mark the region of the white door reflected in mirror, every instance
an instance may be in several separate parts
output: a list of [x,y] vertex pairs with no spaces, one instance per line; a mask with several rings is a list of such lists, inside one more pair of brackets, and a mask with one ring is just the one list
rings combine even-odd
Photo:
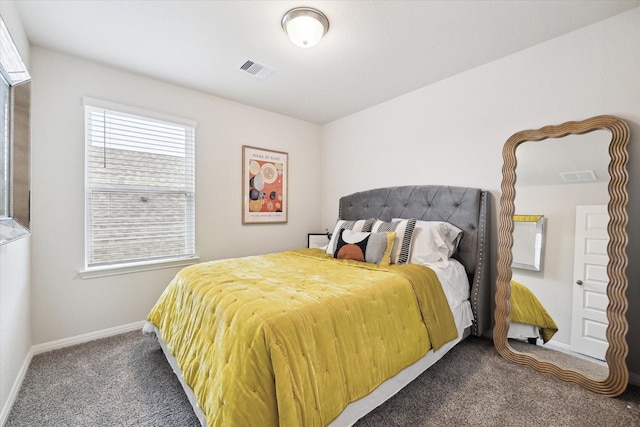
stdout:
[[576,206],[576,213],[575,250],[571,346],[573,351],[604,361],[608,343],[605,336],[608,323],[606,311],[608,305],[607,288],[609,280],[607,273],[607,266],[609,259],[607,253],[607,244],[609,240],[607,229],[609,218],[606,205],[593,205],[589,206]]

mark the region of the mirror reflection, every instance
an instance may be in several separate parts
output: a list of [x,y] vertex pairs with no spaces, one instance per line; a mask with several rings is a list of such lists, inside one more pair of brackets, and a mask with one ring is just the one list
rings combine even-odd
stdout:
[[608,149],[612,134],[607,130],[597,130],[589,133],[521,143],[516,150],[515,214],[534,212],[544,219],[544,250],[540,250],[538,263],[533,262],[534,268],[523,268],[517,262],[521,251],[518,247],[518,227],[514,227],[510,326],[508,331],[509,343],[515,350],[533,354],[539,358],[552,361],[563,367],[577,369],[597,378],[607,378],[608,372],[605,362],[607,318],[607,244],[609,161]]
[[514,268],[537,271],[541,271],[542,253],[544,246],[544,221],[545,219],[543,215],[514,215],[513,219],[514,223],[512,254],[513,259],[511,266]]

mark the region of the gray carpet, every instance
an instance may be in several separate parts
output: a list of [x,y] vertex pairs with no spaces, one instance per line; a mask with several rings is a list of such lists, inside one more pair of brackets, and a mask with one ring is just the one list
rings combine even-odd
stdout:
[[142,332],[136,331],[37,355],[32,360],[19,393],[4,427],[19,426],[200,426],[198,421],[180,385],[155,338],[143,336]]
[[[393,426],[640,426],[640,388],[631,385],[622,396],[612,399],[593,394],[579,387],[504,360],[497,353],[489,340],[471,337],[457,346],[439,362],[392,398],[357,423],[357,427]],[[199,426],[179,383],[173,374],[156,341],[136,331],[35,356],[5,426]]]

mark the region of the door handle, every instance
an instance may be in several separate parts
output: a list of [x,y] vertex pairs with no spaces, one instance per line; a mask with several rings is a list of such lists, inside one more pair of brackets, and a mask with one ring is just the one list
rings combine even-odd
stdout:
[[581,280],[577,280],[576,284],[581,286],[582,284],[583,286],[583,281]]

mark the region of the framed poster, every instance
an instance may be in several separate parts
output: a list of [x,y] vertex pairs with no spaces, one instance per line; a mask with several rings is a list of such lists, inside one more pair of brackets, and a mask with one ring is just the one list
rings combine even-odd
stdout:
[[276,223],[287,223],[288,219],[288,153],[276,151],[243,145],[242,166],[243,203],[242,224]]

